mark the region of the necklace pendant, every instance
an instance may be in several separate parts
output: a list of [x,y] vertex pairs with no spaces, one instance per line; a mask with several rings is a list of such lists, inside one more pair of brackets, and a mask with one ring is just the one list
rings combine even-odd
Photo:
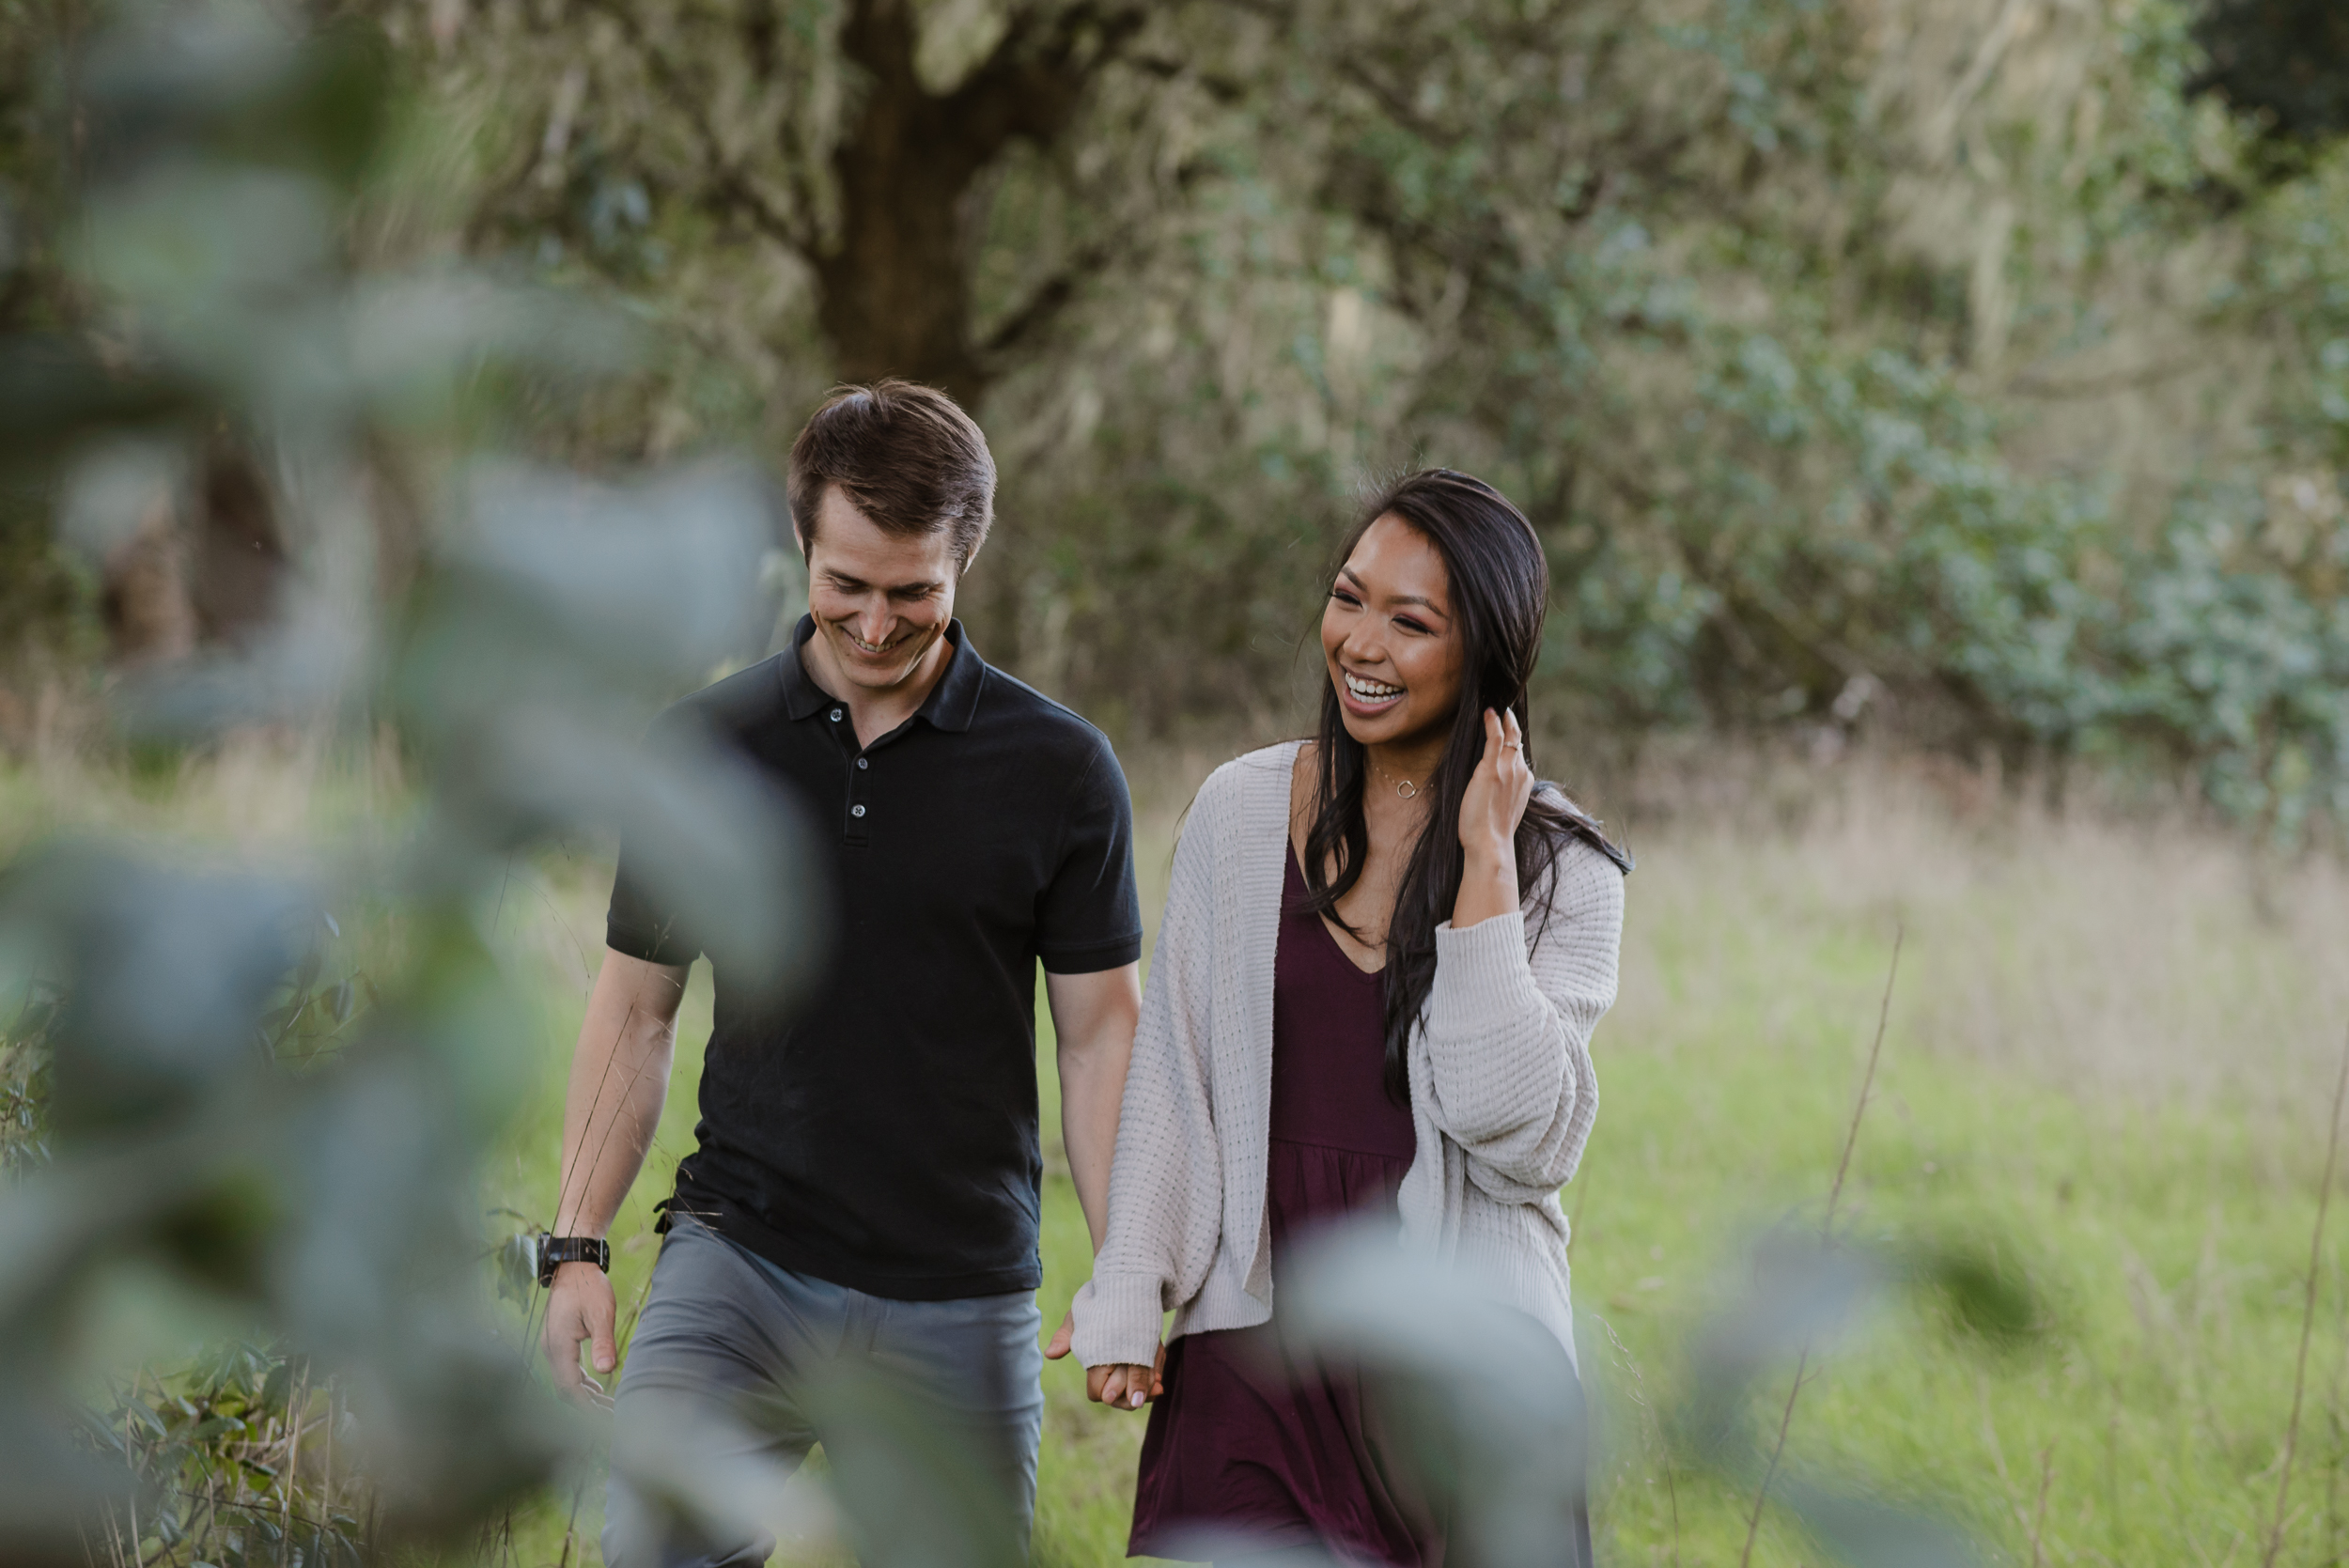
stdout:
[[1396,786],[1396,792],[1402,799],[1408,800],[1415,799],[1418,792],[1413,783],[1408,779],[1398,783]]

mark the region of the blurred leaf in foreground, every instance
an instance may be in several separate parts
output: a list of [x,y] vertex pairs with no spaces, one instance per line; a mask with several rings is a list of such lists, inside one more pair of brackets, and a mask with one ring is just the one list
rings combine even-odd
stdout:
[[[448,266],[375,276],[355,266],[348,229],[392,112],[383,60],[351,34],[304,34],[261,5],[224,3],[112,7],[70,77],[86,133],[70,264],[106,329],[0,347],[0,406],[29,411],[8,452],[58,473],[75,543],[103,568],[144,548],[143,569],[169,579],[171,530],[217,445],[238,451],[291,551],[272,615],[237,647],[125,681],[119,713],[131,734],[192,746],[252,722],[299,725],[327,744],[395,722],[421,768],[425,811],[404,839],[328,846],[273,877],[223,868],[175,846],[76,842],[37,846],[0,874],[0,996],[23,1002],[1,1041],[11,1180],[0,1189],[0,1561],[112,1555],[189,1561],[335,1561],[462,1539],[588,1446],[582,1426],[535,1385],[527,1350],[502,1336],[476,1213],[479,1156],[510,1107],[533,1025],[484,935],[487,893],[510,858],[558,836],[626,829],[698,919],[781,953],[810,954],[794,815],[688,736],[643,745],[648,713],[763,641],[774,611],[758,588],[778,511],[752,471],[718,463],[637,483],[599,483],[476,451],[486,368],[552,383],[615,368],[627,333],[566,299]],[[335,973],[323,948],[342,941],[340,908],[370,969]],[[393,539],[413,557],[407,578],[381,574]]]
[[[1552,1563],[1586,1482],[1590,1433],[1563,1351],[1532,1318],[1511,1308],[1473,1273],[1405,1252],[1387,1234],[1342,1232],[1299,1256],[1280,1305],[1322,1352],[1357,1359],[1404,1415],[1412,1458],[1434,1491],[1455,1508],[1453,1559],[1487,1568]],[[1689,1390],[1671,1424],[1688,1466],[1750,1487],[1765,1474],[1764,1452],[1753,1433],[1754,1398],[1765,1378],[1807,1347],[1815,1353],[1856,1326],[1890,1278],[1895,1254],[1822,1246],[1815,1234],[1779,1230],[1759,1237],[1744,1259],[1749,1283],[1705,1321],[1689,1343]],[[1777,1472],[1769,1495],[1838,1560],[1873,1568],[1964,1568],[1983,1556],[1960,1529],[1896,1498],[1888,1479]]]

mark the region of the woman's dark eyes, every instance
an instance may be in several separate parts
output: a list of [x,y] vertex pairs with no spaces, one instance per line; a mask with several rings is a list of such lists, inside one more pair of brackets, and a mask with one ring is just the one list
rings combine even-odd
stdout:
[[[1350,609],[1361,609],[1362,604],[1360,598],[1346,588],[1336,587],[1331,590],[1331,598]],[[1431,629],[1418,620],[1408,617],[1395,617],[1395,624],[1408,630],[1423,635],[1433,635]]]

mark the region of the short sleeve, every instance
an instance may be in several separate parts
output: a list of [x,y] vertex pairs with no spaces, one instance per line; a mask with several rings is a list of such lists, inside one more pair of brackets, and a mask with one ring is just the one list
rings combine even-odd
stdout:
[[1047,971],[1065,975],[1097,972],[1137,962],[1141,955],[1142,928],[1132,862],[1132,807],[1126,779],[1107,740],[1096,735],[1094,753],[1072,789],[1065,809],[1056,864],[1038,902],[1035,940],[1039,955]]
[[615,952],[651,963],[673,966],[690,966],[701,954],[700,944],[689,938],[675,910],[668,908],[653,896],[640,866],[633,863],[629,844],[624,840],[607,916],[607,946]]
[[[688,934],[688,924],[677,908],[655,891],[660,878],[647,872],[646,857],[649,849],[637,833],[624,831],[607,919],[607,946],[614,951],[648,962],[671,966],[690,966],[702,953],[702,943]],[[683,722],[675,708],[656,718],[642,745],[651,752],[679,744]]]

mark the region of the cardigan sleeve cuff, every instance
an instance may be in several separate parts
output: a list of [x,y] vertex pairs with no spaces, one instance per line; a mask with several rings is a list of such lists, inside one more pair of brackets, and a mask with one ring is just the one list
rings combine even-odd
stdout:
[[1523,912],[1511,910],[1459,929],[1446,922],[1436,927],[1437,965],[1429,994],[1428,1026],[1432,1033],[1451,1038],[1481,1034],[1543,1002],[1527,956]]
[[1097,1275],[1079,1289],[1070,1306],[1075,1324],[1071,1349],[1085,1368],[1112,1364],[1151,1365],[1159,1347],[1159,1329],[1162,1312],[1159,1281],[1140,1275]]

